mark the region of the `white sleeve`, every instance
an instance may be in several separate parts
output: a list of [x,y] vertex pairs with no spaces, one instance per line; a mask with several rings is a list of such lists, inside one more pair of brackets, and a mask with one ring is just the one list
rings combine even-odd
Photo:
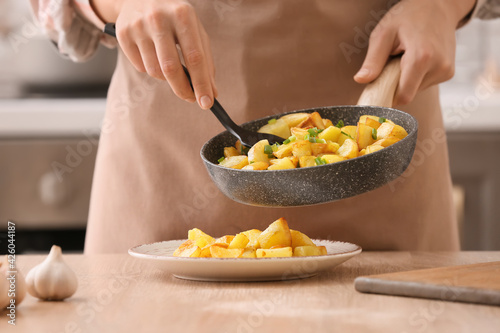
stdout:
[[110,36],[105,35],[101,30],[104,24],[93,11],[88,0],[80,0],[76,1],[68,0],[31,0],[32,7],[35,18],[42,30],[57,46],[60,53],[68,57],[75,62],[83,62],[91,58],[95,53],[100,43],[108,47],[113,47],[117,44],[115,39]]

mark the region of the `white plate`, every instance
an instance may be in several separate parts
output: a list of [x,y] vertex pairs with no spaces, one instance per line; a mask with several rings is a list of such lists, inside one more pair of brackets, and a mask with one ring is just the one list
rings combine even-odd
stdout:
[[326,246],[328,255],[322,256],[276,258],[189,258],[173,257],[173,251],[186,240],[174,240],[142,245],[129,249],[129,254],[137,258],[155,261],[158,267],[166,270],[178,278],[191,280],[208,281],[273,281],[294,279],[310,277],[316,275],[320,272],[334,267],[362,252],[361,247],[351,243],[323,240],[313,240],[317,246]]

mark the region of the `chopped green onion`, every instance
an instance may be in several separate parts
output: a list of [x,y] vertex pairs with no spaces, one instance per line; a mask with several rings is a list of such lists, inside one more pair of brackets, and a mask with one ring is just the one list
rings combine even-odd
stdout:
[[309,142],[314,143],[316,143],[317,142],[316,137],[310,137],[309,140]]
[[354,138],[350,135],[347,133],[343,131],[341,131],[341,134],[345,134],[344,135],[349,137],[350,138],[354,140]]
[[339,120],[337,124],[336,123],[336,127],[341,128],[345,126],[344,123],[344,121],[343,120]]
[[265,145],[264,148],[264,153],[269,155],[270,154],[274,153],[273,152],[272,147],[269,145]]
[[220,163],[224,161],[225,159],[225,157],[220,157],[222,158],[218,159],[219,164]]
[[324,129],[318,129],[318,134],[324,131]]
[[242,154],[247,155],[250,148],[247,147],[242,145],[241,148],[242,152],[241,150]]
[[316,143],[322,143],[326,144],[326,140],[324,139],[316,139]]
[[310,134],[306,134],[304,137],[304,140],[309,140],[310,136]]
[[284,146],[285,145],[291,142],[290,139],[285,139],[287,140],[283,141]]
[[278,119],[270,119],[268,122],[268,124],[275,124],[277,120]]
[[276,157],[272,154],[268,154],[268,158],[273,158]]
[[379,117],[379,121],[378,119],[379,123],[383,123],[387,121],[386,118],[382,117]]
[[374,127],[372,130],[372,138],[375,140],[377,140],[377,131]]
[[273,144],[271,147],[273,152],[277,151],[279,148],[279,144],[277,143]]
[[311,137],[316,137],[319,133],[317,128],[316,127],[314,128],[308,129],[308,133],[309,133]]
[[319,157],[318,157],[315,159],[316,165],[323,165],[327,164],[326,162],[323,158]]
[[290,142],[292,142],[296,141],[296,137],[293,135],[289,137]]

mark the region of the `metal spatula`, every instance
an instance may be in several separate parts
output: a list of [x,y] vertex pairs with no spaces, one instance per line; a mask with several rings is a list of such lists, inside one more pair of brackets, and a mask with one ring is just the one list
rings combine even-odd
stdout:
[[[210,109],[224,127],[234,136],[239,139],[244,146],[251,147],[256,143],[261,140],[267,139],[271,145],[278,142],[280,143],[286,139],[278,136],[269,134],[250,131],[239,126],[232,120],[224,109],[216,99],[214,99],[214,103],[211,109]],[[115,23],[109,23],[105,25],[104,32],[114,37],[116,37]],[[186,67],[182,66],[186,74],[192,88],[193,88],[190,75]]]

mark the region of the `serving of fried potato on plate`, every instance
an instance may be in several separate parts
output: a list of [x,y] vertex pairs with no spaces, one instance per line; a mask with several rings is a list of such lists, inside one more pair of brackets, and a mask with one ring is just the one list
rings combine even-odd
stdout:
[[264,231],[253,229],[241,232],[236,235],[228,235],[218,238],[213,237],[196,228],[189,230],[188,235],[188,239],[183,243],[174,251],[173,256],[178,257],[207,258],[261,258],[294,257],[315,256],[326,255],[327,251],[325,246],[316,246],[312,240],[306,235],[298,231],[289,229],[287,221],[283,218],[279,218],[268,226]]

